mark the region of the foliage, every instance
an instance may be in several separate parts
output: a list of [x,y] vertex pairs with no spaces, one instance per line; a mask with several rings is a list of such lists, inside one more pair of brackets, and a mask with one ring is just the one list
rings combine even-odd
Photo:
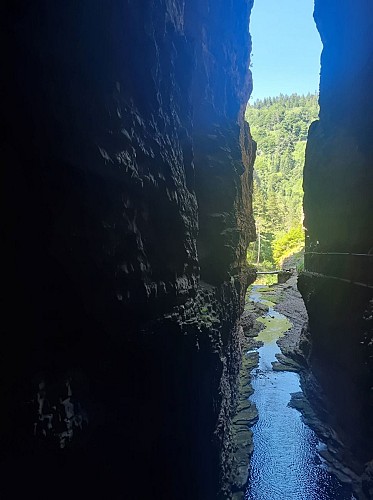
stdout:
[[255,282],[256,285],[265,285],[270,286],[276,284],[278,280],[277,274],[273,274],[269,275],[258,275],[258,277]]
[[281,240],[292,246],[294,242],[293,238],[295,234],[299,235],[302,219],[302,201],[303,195],[302,184],[304,157],[309,125],[318,117],[318,98],[316,94],[301,95],[294,94],[289,96],[284,95],[255,101],[253,105],[248,105],[246,111],[246,119],[249,123],[252,135],[257,144],[257,155],[254,174],[254,194],[253,207],[257,228],[258,237],[256,242],[249,247],[248,254],[248,262],[255,263],[260,270],[270,270],[283,259],[289,252],[290,247],[282,249],[281,257],[278,253],[280,244],[278,241],[294,228],[294,231],[287,240]]
[[300,224],[297,226],[292,228],[287,232],[281,235],[281,234],[277,236],[273,243],[273,256],[275,263],[281,266],[285,258],[295,253],[300,251],[304,246],[304,234],[302,226]]
[[282,268],[285,269],[296,269],[298,273],[304,270],[304,247],[303,242],[299,242],[302,244],[298,245],[302,248],[297,252],[293,253],[289,256],[284,258],[282,262]]

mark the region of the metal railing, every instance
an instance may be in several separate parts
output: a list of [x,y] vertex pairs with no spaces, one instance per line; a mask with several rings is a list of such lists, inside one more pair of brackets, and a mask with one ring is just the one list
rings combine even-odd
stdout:
[[369,253],[345,252],[323,252],[309,251],[305,252],[305,272],[318,276],[322,276],[370,288],[373,288],[373,254],[370,249]]
[[276,270],[272,271],[257,271],[256,274],[264,275],[268,275],[281,273],[285,271],[282,270]]

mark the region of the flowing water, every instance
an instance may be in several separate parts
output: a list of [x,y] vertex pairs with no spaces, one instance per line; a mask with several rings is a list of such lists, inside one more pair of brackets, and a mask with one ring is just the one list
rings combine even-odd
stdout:
[[251,460],[249,486],[245,495],[245,500],[349,500],[354,499],[349,486],[341,483],[336,477],[329,473],[327,467],[318,454],[323,445],[312,430],[303,423],[299,412],[288,406],[291,394],[301,391],[298,374],[293,372],[277,372],[272,369],[272,362],[276,360],[275,354],[281,352],[275,341],[292,325],[286,317],[273,310],[273,304],[261,296],[265,288],[254,284],[250,297],[252,301],[266,304],[270,310],[259,320],[264,323],[265,329],[261,331],[257,339],[263,342],[263,346],[259,349],[259,367],[252,372],[252,384],[254,393],[251,399],[256,405],[259,413],[259,421],[252,427],[254,444],[254,450]]

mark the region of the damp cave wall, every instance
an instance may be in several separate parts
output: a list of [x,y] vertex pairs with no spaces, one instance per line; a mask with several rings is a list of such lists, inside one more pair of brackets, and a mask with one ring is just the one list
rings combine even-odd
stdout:
[[[308,309],[312,348],[311,361],[312,369],[329,401],[329,423],[337,430],[340,437],[351,452],[345,463],[351,464],[359,476],[363,473],[364,464],[373,458],[373,408],[372,391],[373,381],[372,312],[373,258],[368,256],[319,255],[323,253],[343,253],[372,254],[373,244],[373,140],[373,102],[371,96],[373,80],[373,7],[370,1],[355,1],[316,0],[314,16],[323,44],[320,79],[320,119],[311,125],[307,146],[304,176],[304,205],[306,236],[306,253],[305,264],[305,273],[299,277],[299,286]],[[369,498],[368,480],[365,476],[365,493]],[[351,285],[350,280],[370,286]],[[334,278],[321,277],[315,274],[330,276]]]
[[5,313],[1,344],[1,497],[18,498],[27,491],[29,496],[74,498],[214,498],[228,496],[231,461],[229,422],[234,400],[240,354],[238,321],[246,288],[255,276],[245,263],[246,246],[256,236],[251,211],[251,179],[255,148],[244,120],[244,109],[251,90],[249,19],[252,2],[157,0],[26,2],[22,0],[10,3],[1,19],[5,75],[1,82],[4,224],[8,254],[4,267]]

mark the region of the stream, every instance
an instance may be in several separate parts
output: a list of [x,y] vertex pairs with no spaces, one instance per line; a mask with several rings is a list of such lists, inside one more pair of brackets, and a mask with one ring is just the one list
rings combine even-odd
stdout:
[[274,304],[264,298],[264,290],[268,288],[260,285],[253,285],[250,300],[269,306],[269,311],[259,319],[265,326],[256,339],[264,343],[259,349],[259,366],[252,371],[252,385],[254,392],[250,399],[256,404],[260,418],[252,428],[253,433],[254,449],[251,461],[249,484],[244,500],[349,500],[354,499],[349,485],[343,484],[329,472],[318,452],[324,446],[314,432],[304,424],[298,411],[288,406],[291,394],[301,391],[298,373],[283,371],[273,371],[271,362],[276,361],[275,354],[281,352],[276,342],[280,336],[290,328],[291,324],[287,318],[273,309]]

